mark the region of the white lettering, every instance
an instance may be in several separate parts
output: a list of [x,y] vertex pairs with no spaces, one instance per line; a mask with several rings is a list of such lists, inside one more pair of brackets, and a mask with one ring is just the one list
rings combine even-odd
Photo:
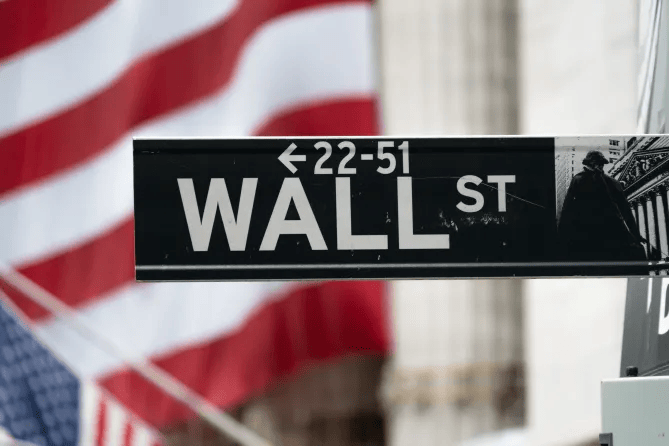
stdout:
[[667,315],[667,288],[669,285],[669,279],[663,278],[661,283],[660,306],[659,318],[658,333],[659,335],[663,335],[669,332],[669,315]]
[[492,175],[488,177],[488,183],[494,183],[498,185],[498,208],[500,212],[506,212],[506,183],[515,183],[515,175]]
[[337,226],[337,250],[373,250],[375,249],[384,250],[388,249],[387,235],[352,235],[351,198],[350,177],[336,177],[336,204]]
[[[328,250],[309,202],[299,178],[285,178],[281,188],[266,231],[260,247],[260,251],[272,251],[275,249],[279,236],[283,234],[305,234],[309,240],[312,250]],[[291,201],[294,201],[300,220],[285,220]]]
[[398,195],[398,219],[399,245],[400,249],[449,249],[450,245],[449,234],[414,234],[413,225],[412,177],[397,177]]
[[258,178],[243,178],[237,220],[235,217],[224,178],[212,178],[206,200],[202,220],[198,207],[192,178],[178,178],[178,183],[190,235],[194,251],[207,251],[210,240],[217,209],[220,209],[229,246],[231,251],[243,251],[246,244]]
[[481,179],[473,175],[467,175],[460,178],[457,183],[457,189],[460,194],[474,199],[477,201],[472,205],[467,205],[460,201],[456,206],[460,211],[471,213],[480,211],[483,207],[484,203],[484,196],[478,191],[466,188],[466,183],[473,183],[478,186],[482,181]]

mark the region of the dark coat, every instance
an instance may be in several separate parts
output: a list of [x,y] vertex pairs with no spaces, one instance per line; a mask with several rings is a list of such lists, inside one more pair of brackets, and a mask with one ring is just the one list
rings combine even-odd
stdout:
[[563,257],[568,260],[595,261],[617,261],[645,260],[639,246],[641,238],[636,221],[631,208],[625,197],[622,186],[619,182],[600,171],[587,168],[572,179],[564,202],[558,226],[558,233]]

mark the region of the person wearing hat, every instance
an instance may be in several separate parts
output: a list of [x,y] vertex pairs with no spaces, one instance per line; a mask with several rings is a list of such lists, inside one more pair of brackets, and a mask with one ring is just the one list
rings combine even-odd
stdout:
[[638,226],[630,205],[627,201],[620,183],[603,172],[603,167],[609,162],[599,150],[588,151],[583,161],[584,170],[573,177],[567,192],[558,224],[558,235],[565,259],[575,261],[628,261],[647,260]]

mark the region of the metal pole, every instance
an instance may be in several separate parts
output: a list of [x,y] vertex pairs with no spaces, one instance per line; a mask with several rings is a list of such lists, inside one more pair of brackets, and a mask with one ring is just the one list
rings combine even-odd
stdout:
[[272,446],[269,442],[227,414],[221,411],[215,406],[178,380],[155,365],[145,360],[134,360],[110,341],[90,327],[68,306],[50,293],[29,279],[10,267],[0,264],[0,278],[23,293],[27,297],[67,323],[69,327],[88,339],[93,341],[108,352],[120,359],[136,372],[168,394],[188,407],[221,431],[226,436],[247,446]]

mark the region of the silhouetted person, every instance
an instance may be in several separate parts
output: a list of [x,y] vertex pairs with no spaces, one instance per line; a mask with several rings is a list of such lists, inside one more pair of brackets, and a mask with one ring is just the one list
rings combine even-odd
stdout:
[[640,243],[642,239],[631,208],[625,197],[621,184],[603,172],[603,166],[609,162],[600,151],[589,151],[583,161],[584,170],[573,178],[565,198],[558,226],[558,234],[564,256],[567,260],[594,261],[625,261],[646,259],[644,248]]

